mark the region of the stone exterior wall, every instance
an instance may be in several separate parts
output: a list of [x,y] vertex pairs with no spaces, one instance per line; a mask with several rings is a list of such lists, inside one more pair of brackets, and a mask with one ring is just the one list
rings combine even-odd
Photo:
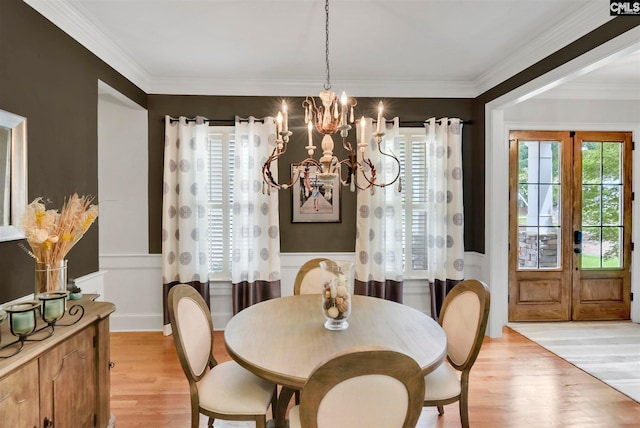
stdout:
[[544,234],[539,235],[534,232],[521,231],[518,235],[519,254],[518,259],[518,267],[522,269],[546,269],[555,268],[559,266],[558,251],[558,241],[556,233]]

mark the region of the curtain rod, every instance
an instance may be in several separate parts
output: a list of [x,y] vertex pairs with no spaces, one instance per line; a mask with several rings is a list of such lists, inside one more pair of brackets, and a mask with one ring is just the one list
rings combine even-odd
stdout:
[[[205,119],[204,122],[211,124],[231,124],[231,125],[235,124],[235,119]],[[197,121],[195,118],[187,118],[186,121],[188,123]],[[176,118],[170,118],[170,123],[175,123],[180,120]],[[265,121],[262,119],[254,119],[254,121],[259,123],[263,123]],[[250,120],[242,118],[239,122],[247,122]],[[164,123],[164,117],[163,120]]]
[[[408,127],[423,126],[423,125],[428,122],[426,120],[422,121],[399,121],[399,126],[402,127]],[[472,121],[468,120],[460,120],[461,125],[462,124],[472,124]],[[442,123],[442,119],[439,119],[435,121],[435,123],[440,124]],[[394,121],[392,120],[386,120],[385,123],[394,123]],[[373,123],[377,123],[376,119],[375,121],[374,119]],[[450,124],[450,119],[449,122]]]
[[[399,121],[399,127],[411,127],[422,126],[428,121]],[[205,119],[204,122],[212,124],[212,123],[219,124],[235,124],[235,119]],[[460,123],[465,124],[472,124],[472,121],[468,120],[461,120]],[[171,123],[175,123],[180,120],[172,117],[170,120]],[[259,123],[263,123],[265,121],[262,119],[254,119],[254,121]],[[194,119],[188,118],[185,122],[194,122],[196,121],[195,117]],[[435,121],[438,125],[442,123],[442,118]],[[394,123],[394,120],[385,120],[385,123]],[[240,119],[240,122],[248,122],[248,119]],[[373,119],[373,123],[377,123],[377,121]]]

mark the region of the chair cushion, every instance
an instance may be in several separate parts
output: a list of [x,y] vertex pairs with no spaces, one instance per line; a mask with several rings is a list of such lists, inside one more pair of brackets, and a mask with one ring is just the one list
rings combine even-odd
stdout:
[[288,419],[289,417],[289,428],[301,428],[300,413],[299,415],[300,406],[296,405],[289,410]]
[[244,414],[248,415],[265,414],[271,401],[275,386],[274,384],[258,377],[245,369],[232,360],[217,365],[207,373],[198,385],[200,407],[215,412],[225,414]]
[[468,360],[474,345],[478,330],[479,325],[478,321],[481,316],[481,305],[478,295],[471,291],[464,291],[455,297],[448,306],[446,311],[443,316],[442,326],[447,336],[447,349],[448,357],[457,365],[462,365]]
[[321,294],[323,291],[323,286],[322,279],[323,273],[322,268],[318,267],[312,269],[308,271],[302,280],[300,287],[300,294]]
[[459,375],[459,372],[452,367],[447,362],[443,362],[437,369],[425,376],[425,401],[450,399],[461,394],[461,383]]
[[[393,428],[402,426],[407,412],[409,398],[405,387],[400,381],[389,376],[374,374],[348,378],[337,384],[322,397],[317,410],[317,423],[320,428],[367,428],[371,427],[382,428]],[[300,425],[300,410],[296,407],[289,411],[290,428]]]

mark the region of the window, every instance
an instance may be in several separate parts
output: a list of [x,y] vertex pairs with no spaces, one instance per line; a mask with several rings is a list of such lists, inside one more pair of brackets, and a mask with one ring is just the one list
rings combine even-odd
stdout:
[[234,126],[210,126],[209,131],[208,143],[209,165],[207,190],[208,198],[207,214],[208,218],[208,248],[209,270],[210,279],[231,279],[231,256],[232,220],[233,194],[234,145]]
[[400,128],[400,149],[401,173],[404,192],[402,201],[403,207],[403,224],[405,225],[403,233],[404,249],[404,275],[409,276],[424,276],[428,268],[427,261],[427,217],[428,213],[427,200],[427,150],[426,137],[424,128]]

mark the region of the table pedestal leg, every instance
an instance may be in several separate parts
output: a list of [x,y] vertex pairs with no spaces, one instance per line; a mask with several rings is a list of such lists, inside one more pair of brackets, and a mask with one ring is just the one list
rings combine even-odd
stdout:
[[286,415],[287,409],[295,390],[282,386],[277,402],[276,408],[274,412],[274,416],[275,424],[276,428],[287,428]]

